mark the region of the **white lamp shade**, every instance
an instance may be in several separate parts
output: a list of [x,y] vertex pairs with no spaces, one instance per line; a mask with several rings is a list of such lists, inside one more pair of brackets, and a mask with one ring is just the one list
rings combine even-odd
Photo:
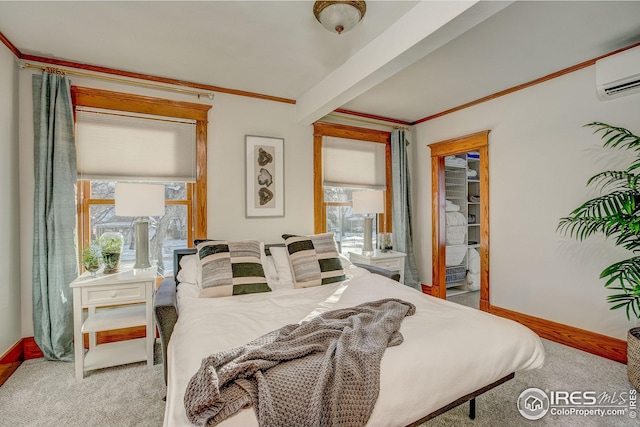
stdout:
[[117,216],[125,216],[129,217],[144,216],[160,216],[165,214],[164,185],[135,183],[125,183],[117,182],[115,190],[115,212]]
[[360,191],[352,193],[352,210],[353,214],[365,214],[380,213],[384,212],[384,191]]

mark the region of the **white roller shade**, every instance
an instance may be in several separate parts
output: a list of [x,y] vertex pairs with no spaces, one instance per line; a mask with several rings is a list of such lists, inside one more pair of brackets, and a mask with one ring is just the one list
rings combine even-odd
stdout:
[[133,180],[158,181],[179,181],[196,182],[196,138],[195,121],[90,108],[76,108],[76,143],[78,175],[82,179]]
[[325,137],[323,141],[323,184],[326,186],[360,188],[369,188],[382,190],[386,189],[386,173],[385,144],[340,138]]

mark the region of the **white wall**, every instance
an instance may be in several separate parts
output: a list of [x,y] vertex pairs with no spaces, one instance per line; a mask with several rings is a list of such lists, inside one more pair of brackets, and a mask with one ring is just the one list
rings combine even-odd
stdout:
[[14,60],[14,55],[2,45],[0,49],[0,201],[0,228],[4,236],[0,240],[0,269],[3,278],[0,282],[0,357],[20,339],[20,303],[19,258],[20,243],[18,230],[19,226],[18,187],[18,117],[17,113],[18,97],[17,85],[18,73]]
[[[75,85],[213,105],[209,113],[208,138],[208,203],[207,210],[208,238],[243,239],[253,238],[269,242],[280,242],[282,233],[313,233],[313,147],[312,126],[303,126],[295,123],[295,105],[218,93],[213,101],[206,98],[198,99],[195,96],[79,77],[70,75],[71,83]],[[285,216],[280,218],[245,218],[245,191],[244,138],[246,134],[284,138],[285,164]],[[29,220],[33,207],[33,143],[31,87],[31,77],[33,71],[20,71],[20,167],[21,213],[25,219],[21,227],[20,238],[23,243],[21,268],[22,308],[22,337],[33,336],[31,297],[31,257],[32,225]]]
[[426,144],[489,129],[490,217],[490,301],[493,305],[626,340],[626,330],[635,323],[629,323],[623,311],[610,311],[606,298],[611,292],[606,290],[598,277],[602,269],[630,254],[597,236],[580,244],[555,232],[558,220],[595,194],[585,187],[587,179],[601,170],[624,167],[630,156],[613,155],[602,147],[602,140],[582,125],[595,120],[627,128],[636,134],[640,134],[640,95],[633,95],[606,102],[598,101],[595,90],[595,67],[584,69],[514,93],[416,126],[414,182],[417,201],[415,216],[417,220],[415,246],[423,283],[431,284],[431,186],[430,151]]
[[[295,124],[295,105],[258,100],[231,95],[219,94],[210,113],[208,164],[208,237],[230,239],[255,238],[268,242],[280,242],[282,233],[312,233],[314,228],[313,219],[313,127]],[[284,138],[285,156],[285,216],[278,218],[245,218],[245,172],[244,161],[245,145],[244,138],[246,134]]]

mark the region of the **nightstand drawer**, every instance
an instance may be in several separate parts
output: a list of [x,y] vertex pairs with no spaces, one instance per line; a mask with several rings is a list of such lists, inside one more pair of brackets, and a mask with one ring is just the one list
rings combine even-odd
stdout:
[[146,297],[146,282],[140,282],[138,283],[129,283],[129,284],[117,287],[113,286],[103,287],[82,287],[82,305],[84,306],[89,305],[116,304],[135,301],[143,301]]
[[398,271],[403,269],[403,264],[404,258],[397,258],[395,259],[383,259],[373,260],[371,263],[372,265],[384,268],[388,270],[394,271]]

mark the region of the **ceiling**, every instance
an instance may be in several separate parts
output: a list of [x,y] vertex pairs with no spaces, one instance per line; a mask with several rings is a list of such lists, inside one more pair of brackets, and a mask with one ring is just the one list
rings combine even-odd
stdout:
[[640,1],[596,1],[470,2],[368,1],[365,17],[352,31],[338,35],[328,32],[315,19],[312,12],[313,1],[137,1],[80,1],[64,2],[0,1],[0,31],[21,53],[75,62],[296,100],[299,121],[313,121],[338,108],[411,122],[532,80],[633,44],[640,41]]

